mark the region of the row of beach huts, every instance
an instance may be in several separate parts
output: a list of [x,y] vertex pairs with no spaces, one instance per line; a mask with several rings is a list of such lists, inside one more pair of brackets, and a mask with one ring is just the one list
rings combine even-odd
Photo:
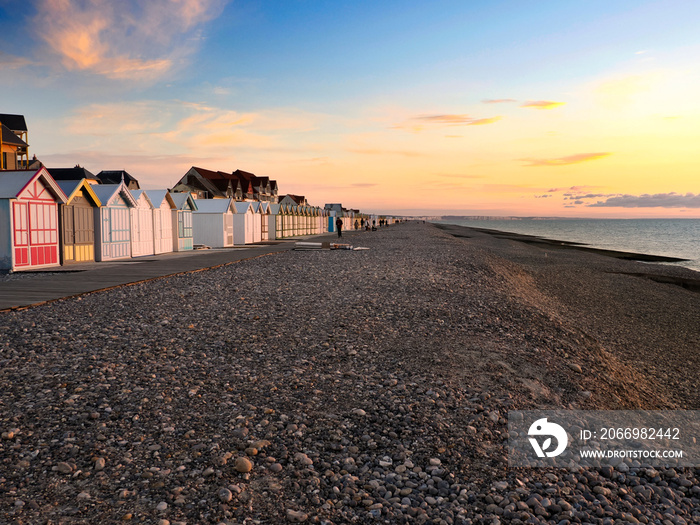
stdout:
[[[50,170],[43,166],[37,169],[0,171],[0,270],[14,271],[93,261],[105,261],[190,250],[200,246],[223,248],[295,237],[333,232],[338,218],[342,220],[344,229],[354,229],[359,221],[379,221],[379,217],[348,210],[337,204],[329,204],[322,208],[301,203],[286,197],[274,202],[255,200],[240,200],[233,196],[202,198],[190,191],[151,190],[133,189],[122,179],[109,185],[84,178],[77,180],[55,180]],[[397,218],[382,216],[383,224],[392,224]]]

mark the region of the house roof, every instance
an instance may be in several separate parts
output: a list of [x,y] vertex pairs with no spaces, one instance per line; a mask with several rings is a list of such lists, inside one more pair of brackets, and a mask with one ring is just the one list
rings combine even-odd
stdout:
[[96,177],[104,184],[119,184],[123,180],[127,185],[131,182],[135,182],[138,187],[138,180],[136,179],[124,170],[102,170]]
[[27,147],[29,145],[19,138],[12,130],[12,129],[0,121],[0,125],[2,138],[2,143],[17,146]]
[[7,114],[0,114],[0,122],[6,126],[14,132],[17,131],[28,131],[25,119],[23,115]]
[[64,203],[66,202],[66,195],[46,169],[43,167],[36,171],[27,170],[15,171],[0,171],[0,198],[15,198],[22,192],[27,185],[37,178],[41,178],[45,185],[58,201]]
[[92,173],[83,167],[77,166],[73,168],[48,168],[48,171],[55,180],[66,180],[78,181],[82,179],[100,180]]
[[57,184],[65,194],[67,197],[67,202],[70,202],[78,193],[81,189],[85,189],[95,205],[100,208],[101,202],[93,189],[91,184],[88,183],[86,179],[82,179],[78,181],[69,180],[71,181],[57,181]]
[[128,189],[125,183],[120,183],[118,184],[101,184],[93,186],[93,190],[104,206],[118,193],[123,197],[130,207],[136,207],[136,201],[131,193]]
[[[218,213],[222,214],[227,213],[231,208],[231,199],[230,198],[226,199],[197,199],[197,213]],[[235,212],[235,208],[233,211]]]

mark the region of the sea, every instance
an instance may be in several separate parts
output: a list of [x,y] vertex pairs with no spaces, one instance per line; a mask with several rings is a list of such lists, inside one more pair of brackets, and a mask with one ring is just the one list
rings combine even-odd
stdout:
[[536,236],[554,240],[582,243],[590,247],[688,259],[682,262],[662,263],[686,267],[700,272],[700,219],[552,219],[544,218],[445,219],[433,221],[464,226],[489,229]]

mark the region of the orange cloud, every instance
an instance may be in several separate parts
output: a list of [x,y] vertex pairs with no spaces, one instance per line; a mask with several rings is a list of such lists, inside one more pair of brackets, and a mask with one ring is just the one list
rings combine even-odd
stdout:
[[482,102],[486,104],[490,104],[507,103],[517,102],[517,100],[513,99],[486,99],[482,101]]
[[474,120],[468,124],[466,125],[482,125],[491,124],[496,122],[502,119],[501,115],[496,117],[477,119]]
[[538,101],[530,101],[523,103],[520,107],[526,108],[543,109],[552,109],[566,104],[564,102],[560,102],[540,100]]
[[443,126],[458,126],[462,125],[466,126],[491,124],[501,120],[501,116],[485,118],[475,118],[465,114],[439,114],[437,115],[429,115],[412,117],[405,122],[394,126],[394,129],[407,129],[416,132],[421,131],[426,128],[424,124]]
[[598,153],[582,153],[563,157],[547,159],[533,159],[531,158],[519,159],[528,162],[525,167],[556,166],[561,166],[581,163],[600,159],[612,155],[610,152],[600,152]]
[[61,65],[69,71],[85,71],[114,79],[147,80],[158,78],[170,70],[179,59],[192,52],[192,41],[187,32],[218,14],[223,6],[223,0],[152,0],[143,3],[123,2],[113,2],[109,0],[93,0],[86,2],[75,0],[40,0],[37,5],[36,24],[51,53],[58,56]]

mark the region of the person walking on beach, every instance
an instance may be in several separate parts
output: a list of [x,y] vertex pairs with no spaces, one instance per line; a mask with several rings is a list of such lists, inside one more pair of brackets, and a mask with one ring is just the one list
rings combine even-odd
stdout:
[[359,222],[356,220],[354,224],[355,231],[356,230],[358,230],[359,226]]
[[339,239],[342,235],[342,230],[343,222],[341,218],[339,216],[336,220],[335,224],[336,226],[337,232]]

